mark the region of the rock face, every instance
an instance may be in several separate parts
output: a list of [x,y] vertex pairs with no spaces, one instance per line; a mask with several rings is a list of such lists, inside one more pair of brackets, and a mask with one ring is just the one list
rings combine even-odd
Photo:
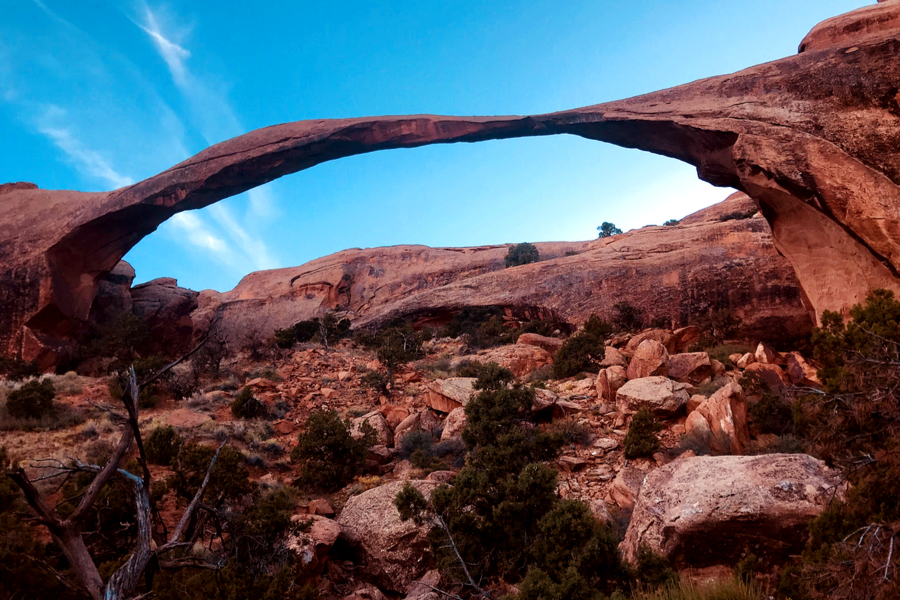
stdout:
[[782,559],[801,550],[808,536],[807,524],[825,508],[841,479],[840,474],[809,455],[774,455],[695,457],[676,461],[651,472],[644,481],[621,549],[626,559],[635,562],[639,545],[646,543],[655,551],[669,558],[676,567],[690,566],[696,568],[719,564],[735,564],[747,548],[761,558],[774,556]]
[[[48,363],[71,347],[73,333],[87,317],[100,280],[140,240],[177,212],[199,208],[288,174],[337,158],[383,149],[556,134],[571,134],[665,155],[696,165],[699,177],[715,185],[734,187],[752,196],[771,227],[776,248],[792,263],[803,290],[802,298],[811,312],[846,310],[877,286],[900,291],[900,214],[900,150],[900,62],[896,61],[900,34],[900,2],[893,0],[848,13],[817,26],[801,44],[799,54],[773,63],[629,99],[549,114],[521,117],[445,117],[425,115],[294,122],[257,130],[211,147],[167,171],[126,188],[100,193],[42,190],[25,183],[0,187],[0,348],[6,354],[21,353]],[[746,277],[755,294],[716,288],[716,273],[696,284],[685,270],[669,266],[656,280],[679,279],[684,290],[700,290],[711,297],[734,294],[743,299],[766,294],[794,304],[799,297],[771,279]],[[573,276],[569,285],[588,298],[597,291],[615,299],[617,288],[594,272],[582,282]],[[334,303],[343,303],[354,288],[341,277],[317,279]],[[626,263],[628,242],[615,254],[622,278],[635,279]],[[660,295],[677,314],[681,303],[661,290]],[[560,263],[570,266],[591,260],[580,254]],[[542,262],[519,272],[540,274]],[[689,225],[675,225],[673,234],[691,230]],[[314,278],[304,280],[315,299]],[[669,246],[670,254],[685,249]]]
[[[360,569],[376,580],[381,588],[399,593],[405,592],[411,583],[426,572],[430,558],[426,528],[417,526],[411,521],[402,522],[394,504],[394,498],[406,482],[397,481],[369,490],[349,499],[337,521],[342,530],[342,536],[358,550],[361,560]],[[413,485],[427,497],[438,483],[425,481],[411,481]]]

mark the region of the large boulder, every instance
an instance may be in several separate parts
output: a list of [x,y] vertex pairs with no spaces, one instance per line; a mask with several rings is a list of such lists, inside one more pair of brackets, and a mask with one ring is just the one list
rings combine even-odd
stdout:
[[633,414],[645,407],[658,417],[667,418],[676,415],[688,402],[690,396],[685,390],[685,385],[671,380],[666,377],[657,376],[631,380],[624,384],[616,393],[616,407],[620,414]]
[[198,292],[179,287],[176,280],[172,278],[160,278],[131,288],[132,306],[133,313],[145,321],[152,332],[154,341],[157,345],[157,350],[169,353],[179,353],[190,348],[193,331],[192,311],[198,308]]
[[817,387],[821,387],[822,384],[817,373],[817,369],[812,366],[797,352],[791,352],[784,355],[786,366],[786,373],[788,378],[791,383],[798,386]]
[[747,418],[747,407],[742,388],[738,384],[731,382],[718,390],[709,398],[701,402],[697,408],[689,414],[686,423],[686,433],[708,443],[711,450],[718,453],[742,454],[750,440]]
[[651,339],[645,339],[636,349],[627,369],[628,380],[657,376],[668,376],[668,368],[669,354],[664,345],[658,341]]
[[443,413],[450,413],[455,409],[466,405],[472,394],[475,378],[450,378],[441,380],[436,380],[427,387],[424,396],[425,403],[428,407]]
[[822,512],[841,484],[841,475],[823,462],[802,454],[774,454],[757,456],[703,456],[677,460],[650,473],[643,482],[621,550],[628,561],[635,563],[639,546],[645,543],[654,551],[670,559],[676,567],[703,567],[719,564],[735,564],[746,550],[762,558],[773,557],[783,559],[802,550],[808,536],[808,523]]
[[[411,521],[402,521],[394,503],[394,498],[407,482],[397,481],[364,492],[348,500],[337,521],[342,530],[342,536],[357,550],[359,571],[374,580],[380,588],[403,594],[414,581],[427,571],[432,561],[427,538],[428,530],[426,526],[417,526]],[[426,481],[410,481],[427,498],[439,483]]]
[[625,466],[618,472],[611,485],[609,491],[610,498],[621,508],[625,510],[630,510],[634,508],[637,499],[646,476],[645,472],[632,466]]
[[778,391],[786,387],[789,383],[788,379],[783,370],[779,365],[756,362],[748,366],[744,371],[744,376],[755,375],[761,379],[773,391]]

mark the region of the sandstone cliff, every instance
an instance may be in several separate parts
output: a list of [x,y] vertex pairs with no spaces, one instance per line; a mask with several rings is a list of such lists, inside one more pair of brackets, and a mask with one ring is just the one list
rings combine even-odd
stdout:
[[657,318],[680,327],[713,310],[731,309],[744,320],[747,336],[768,340],[807,333],[813,321],[801,302],[801,291],[789,263],[775,251],[767,223],[762,217],[722,220],[727,214],[752,212],[754,203],[740,192],[719,204],[684,219],[678,226],[647,227],[614,237],[587,242],[537,244],[542,256],[541,262],[508,269],[503,265],[508,246],[434,249],[422,246],[403,246],[339,252],[295,268],[256,272],[245,277],[234,290],[222,294],[202,292],[199,309],[192,314],[197,336],[205,332],[213,319],[230,340],[239,345],[271,336],[275,327],[284,327],[334,309],[346,312],[356,327],[380,324],[394,317],[412,317],[423,323],[439,324],[466,306],[501,306],[511,317],[556,319],[577,326],[594,313],[610,319],[614,303],[625,300],[640,308],[647,319]]
[[337,158],[376,150],[444,143],[567,133],[656,153],[691,163],[705,181],[742,190],[757,201],[771,226],[776,247],[794,267],[809,307],[819,313],[826,309],[846,310],[877,286],[900,291],[900,187],[900,61],[900,0],[889,0],[822,23],[801,43],[799,55],[730,75],[711,78],[635,98],[555,113],[522,117],[442,117],[429,115],[305,121],[263,128],[213,146],[165,172],[128,187],[102,194],[41,190],[30,184],[0,185],[0,347],[7,355],[18,352],[49,365],[72,344],[72,335],[88,316],[101,276],[113,268],[130,248],[176,212],[202,207],[274,179]]

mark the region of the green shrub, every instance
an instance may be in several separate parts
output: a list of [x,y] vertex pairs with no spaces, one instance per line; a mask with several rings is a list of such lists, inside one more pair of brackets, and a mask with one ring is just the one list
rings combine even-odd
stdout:
[[553,422],[548,429],[549,432],[559,434],[564,438],[567,443],[574,444],[586,445],[590,443],[593,437],[593,431],[591,426],[571,418],[565,418]]
[[624,441],[624,453],[626,458],[631,459],[641,457],[650,457],[659,450],[660,444],[657,433],[664,428],[648,409],[642,407],[633,417]]
[[22,385],[20,389],[9,392],[6,407],[10,416],[17,419],[40,419],[54,414],[55,410],[53,401],[55,397],[55,389],[49,378],[42,381],[32,380]]
[[673,226],[677,225],[681,222],[680,221],[675,219],[672,219],[665,221],[664,226]]
[[505,258],[505,263],[507,268],[538,262],[540,259],[539,251],[533,244],[525,243],[511,245]]
[[627,301],[620,301],[613,305],[613,323],[619,331],[632,332],[641,330],[644,326],[643,315],[641,310]]
[[[203,500],[210,506],[217,507],[228,501],[234,501],[252,492],[254,488],[244,463],[244,457],[240,452],[229,446],[223,446],[220,451]],[[213,448],[203,445],[186,443],[182,445],[181,449],[172,465],[174,473],[169,486],[184,498],[192,498],[199,488],[205,476],[215,452]]]
[[618,228],[612,223],[607,222],[603,222],[602,225],[597,227],[598,233],[599,231],[598,237],[601,238],[611,237],[612,236],[622,234],[622,230]]
[[553,369],[553,374],[556,379],[571,377],[583,372],[590,372],[595,373],[599,371],[599,362],[605,356],[604,339],[589,331],[582,331],[568,338],[554,356]]
[[27,362],[17,358],[0,357],[0,376],[10,381],[20,381],[32,377],[36,377],[41,374],[36,361]]
[[363,435],[357,440],[350,435],[350,424],[333,411],[318,410],[311,413],[306,424],[306,431],[298,436],[298,445],[291,452],[291,460],[300,466],[301,474],[298,482],[302,485],[326,491],[333,491],[342,487],[362,471],[368,450],[375,444],[376,434],[373,428],[367,424],[363,425]]
[[732,220],[741,220],[748,219],[754,217],[758,210],[756,207],[753,207],[744,211],[736,211],[720,216],[720,222],[724,222]]
[[162,426],[155,429],[147,436],[144,442],[145,449],[148,461],[154,464],[166,466],[170,465],[175,460],[185,440],[178,434],[172,426]]
[[328,313],[322,319],[316,318],[301,321],[287,328],[275,330],[274,335],[277,347],[286,349],[292,347],[296,342],[304,343],[312,341],[328,344],[333,344],[347,337],[351,328],[351,322],[347,319],[339,319],[332,313]]
[[244,387],[235,396],[230,406],[233,417],[240,419],[254,419],[265,418],[267,415],[267,409],[265,404],[253,396],[252,391],[249,387]]
[[636,574],[638,579],[643,585],[652,589],[668,585],[678,584],[678,574],[671,568],[668,559],[655,553],[647,544],[641,544],[638,549]]
[[124,313],[115,321],[99,328],[84,339],[80,345],[79,358],[83,360],[94,357],[108,357],[118,359],[119,365],[113,365],[114,368],[134,362],[136,358],[147,354],[152,340],[150,331],[143,319],[130,313]]
[[391,382],[387,375],[376,371],[369,371],[361,377],[360,382],[363,386],[374,390],[384,395],[389,395],[389,390],[388,386]]

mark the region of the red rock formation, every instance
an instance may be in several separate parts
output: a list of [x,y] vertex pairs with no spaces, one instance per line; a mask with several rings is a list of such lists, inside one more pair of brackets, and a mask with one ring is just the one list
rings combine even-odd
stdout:
[[80,322],[87,318],[100,276],[114,267],[133,245],[178,211],[199,208],[274,179],[337,158],[376,150],[444,143],[567,133],[673,157],[696,166],[700,177],[710,183],[742,189],[758,202],[773,231],[776,245],[796,269],[810,310],[846,309],[877,286],[900,290],[900,188],[900,63],[896,59],[900,45],[900,1],[891,0],[827,21],[813,30],[801,46],[801,53],[777,62],[622,101],[538,116],[474,118],[419,116],[306,121],[263,128],[216,145],[157,176],[109,193],[34,190],[20,184],[0,188],[0,348],[7,353],[22,351],[26,359],[63,352]]

